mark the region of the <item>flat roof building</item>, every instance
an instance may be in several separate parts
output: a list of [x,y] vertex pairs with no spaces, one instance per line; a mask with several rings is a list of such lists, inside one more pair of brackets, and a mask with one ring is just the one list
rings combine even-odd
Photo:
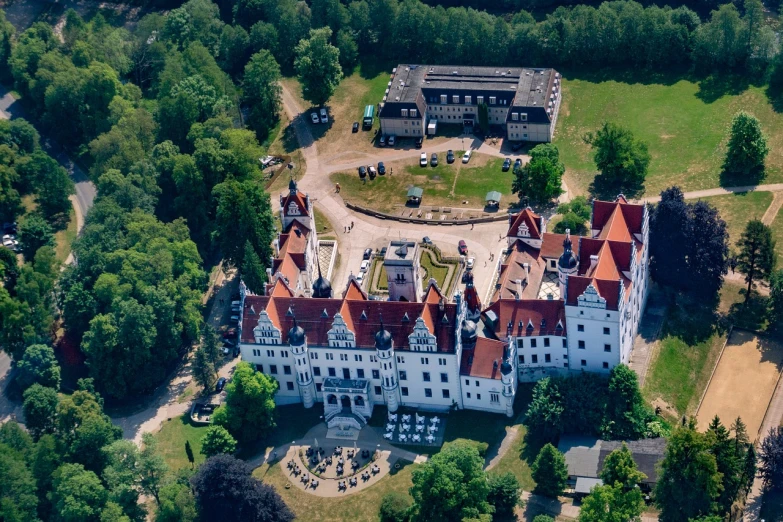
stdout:
[[492,67],[414,65],[402,64],[394,69],[382,102],[379,115],[383,134],[404,137],[419,137],[436,131],[437,127],[433,122],[462,125],[468,130],[479,124],[479,107],[487,106],[487,125],[502,127],[510,141],[549,142],[552,138],[560,104],[560,75],[553,69]]

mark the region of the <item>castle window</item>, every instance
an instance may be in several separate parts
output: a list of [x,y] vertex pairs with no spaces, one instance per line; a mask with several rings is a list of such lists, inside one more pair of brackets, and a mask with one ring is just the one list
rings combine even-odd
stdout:
[[532,357],[532,363],[534,364],[538,363],[538,358],[536,354],[533,354]]
[[608,369],[609,367],[609,363],[607,362],[603,362],[603,369]]
[[442,383],[447,383],[448,381],[448,374],[446,373],[442,373],[441,372],[440,377]]
[[365,373],[364,369],[357,369],[357,377],[361,379],[364,379],[365,377]]
[[497,393],[490,393],[490,402],[493,403],[499,403],[499,394]]
[[604,351],[607,352],[611,352],[611,345],[609,344],[605,344],[604,347]]
[[429,372],[424,372],[423,371],[422,376],[424,382],[429,382],[431,381],[431,377]]
[[380,386],[376,386],[375,385],[374,390],[375,395],[379,396],[382,395],[381,387]]
[[550,345],[550,340],[547,336],[545,339],[544,337],[544,347],[549,347]]
[[291,374],[291,367],[287,365],[286,364],[283,368],[284,370],[284,374],[289,375]]
[[372,378],[377,380],[378,378],[379,380],[380,376],[379,370],[375,369],[373,369],[372,372]]
[[579,340],[578,343],[578,348],[581,349],[585,349],[585,341],[583,340]]
[[431,398],[432,396],[432,391],[430,388],[426,388],[424,389],[425,393],[425,397]]
[[535,339],[530,339],[530,342],[531,348],[536,348],[537,346],[537,340]]
[[401,387],[401,395],[404,396],[408,396],[409,394],[408,388],[406,387]]
[[270,365],[270,374],[277,374],[277,366],[275,365]]
[[314,376],[321,376],[321,371],[320,367],[313,367],[313,370]]
[[336,369],[332,367],[328,368],[328,375],[331,377],[335,377],[336,375]]
[[603,334],[606,335],[610,335],[610,328],[608,327],[604,327],[603,330]]
[[442,397],[445,399],[449,399],[450,397],[450,391],[447,389],[442,389]]
[[582,324],[578,324],[577,327],[578,332],[584,332],[584,325]]
[[525,359],[524,355],[520,355],[519,358],[519,363],[521,364],[525,364]]
[[407,372],[405,371],[400,371],[399,374],[399,379],[402,381],[407,380]]
[[546,363],[550,363],[551,361],[551,355],[549,354],[545,354],[545,361]]
[[289,391],[293,391],[294,389],[294,383],[290,381],[289,380],[286,384],[287,386],[287,390]]

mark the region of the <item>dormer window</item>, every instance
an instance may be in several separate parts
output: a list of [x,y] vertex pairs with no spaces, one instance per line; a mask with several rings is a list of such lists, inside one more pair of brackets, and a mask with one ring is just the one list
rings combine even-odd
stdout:
[[465,104],[471,104],[472,100],[472,96],[466,95],[465,98]]
[[401,116],[404,117],[408,117],[408,109],[401,109]]
[[484,96],[477,96],[477,104],[481,105],[482,104],[484,103]]
[[517,121],[519,120],[519,113],[513,112],[512,115],[512,120]]
[[410,116],[414,118],[417,117],[417,109],[411,109],[410,112]]
[[452,97],[453,103],[458,104],[459,102],[459,95],[453,95]]
[[490,96],[489,99],[489,104],[492,105],[496,104],[496,97],[494,96]]
[[442,104],[446,104],[447,102],[447,95],[441,95],[440,98],[440,103]]
[[521,237],[530,237],[530,233],[529,228],[525,222],[523,222],[518,228],[518,235]]
[[525,113],[521,113],[520,115],[521,121],[527,121],[527,114]]

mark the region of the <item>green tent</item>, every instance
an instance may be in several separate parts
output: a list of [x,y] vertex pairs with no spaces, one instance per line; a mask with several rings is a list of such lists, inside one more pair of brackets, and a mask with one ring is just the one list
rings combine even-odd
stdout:
[[494,206],[499,205],[502,195],[499,191],[489,191],[486,196],[486,201],[487,205]]
[[421,200],[423,193],[423,189],[418,187],[411,187],[407,193],[407,197],[409,202],[418,202]]

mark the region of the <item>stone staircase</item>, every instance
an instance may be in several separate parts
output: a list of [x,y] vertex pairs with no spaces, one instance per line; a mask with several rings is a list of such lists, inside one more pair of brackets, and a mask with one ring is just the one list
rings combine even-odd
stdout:
[[363,416],[355,414],[348,409],[344,409],[342,410],[334,411],[328,414],[325,418],[328,428],[342,427],[343,428],[349,427],[360,431],[367,423]]

